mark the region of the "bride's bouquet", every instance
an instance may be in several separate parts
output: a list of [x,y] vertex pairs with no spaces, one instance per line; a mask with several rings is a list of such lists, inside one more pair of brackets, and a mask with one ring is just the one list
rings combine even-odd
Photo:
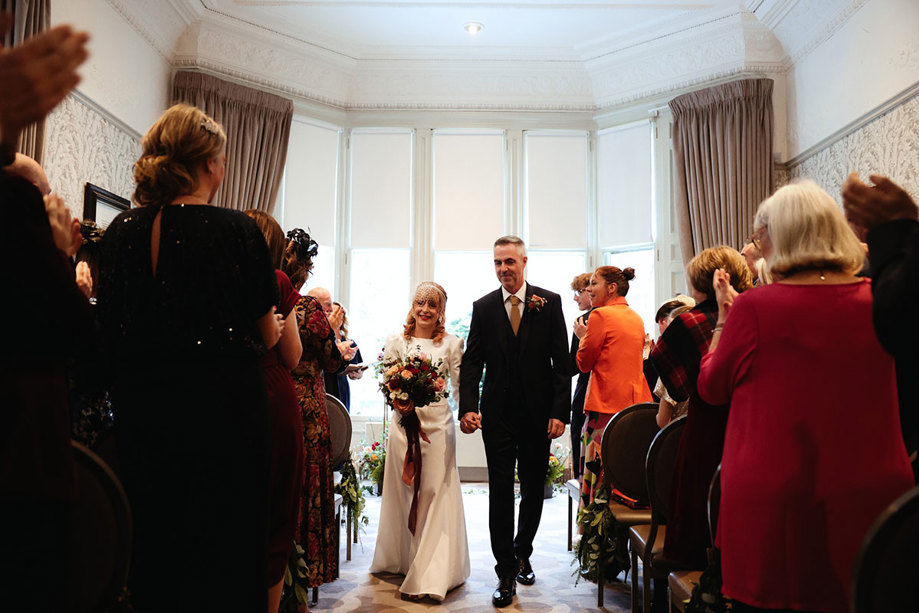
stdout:
[[407,485],[414,488],[413,500],[409,515],[409,529],[414,535],[417,513],[417,497],[420,486],[422,463],[420,441],[431,442],[422,428],[416,409],[438,402],[448,396],[444,378],[438,374],[444,360],[432,361],[431,357],[423,352],[402,358],[381,359],[376,368],[379,379],[379,386],[388,404],[401,414],[399,424],[405,431],[408,444],[402,474],[402,481]]
[[445,380],[438,374],[444,360],[440,359],[434,363],[429,355],[422,353],[411,355],[404,359],[392,359],[380,362],[377,367],[380,378],[379,386],[385,397],[387,402],[404,416],[412,413],[414,409],[426,406],[447,397],[448,393],[445,389]]

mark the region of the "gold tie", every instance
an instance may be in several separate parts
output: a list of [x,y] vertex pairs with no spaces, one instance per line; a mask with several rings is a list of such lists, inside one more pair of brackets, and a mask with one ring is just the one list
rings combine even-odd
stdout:
[[511,295],[510,298],[511,305],[510,314],[510,321],[512,329],[515,335],[517,335],[521,319],[521,316],[518,307],[520,300],[516,295]]

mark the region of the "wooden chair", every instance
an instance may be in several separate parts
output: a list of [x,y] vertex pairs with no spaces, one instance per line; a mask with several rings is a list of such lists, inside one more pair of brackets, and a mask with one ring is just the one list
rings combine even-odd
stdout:
[[580,499],[580,481],[577,479],[569,479],[565,484],[568,497],[568,515],[567,538],[567,551],[572,551],[572,528],[574,517],[573,507],[577,509]]
[[[685,422],[685,417],[673,421],[660,431],[654,439],[647,454],[646,467],[647,484],[651,508],[651,520],[650,524],[632,526],[629,530],[629,539],[633,568],[637,563],[638,558],[642,563],[642,609],[644,613],[651,613],[651,579],[666,579],[671,571],[680,569],[676,562],[663,558],[663,547],[670,494],[676,463],[677,451]],[[633,569],[632,580],[632,611],[637,613],[637,575]]]
[[917,584],[919,573],[919,490],[919,486],[912,488],[888,506],[875,521],[864,538],[853,568],[851,601],[853,613],[876,613],[894,611],[919,611],[919,588]]
[[[642,403],[625,408],[615,415],[606,426],[601,441],[601,460],[604,485],[613,484],[622,494],[636,501],[638,505],[647,505],[649,499],[644,467],[648,450],[659,429],[656,422],[658,405],[654,403]],[[611,512],[622,529],[651,521],[651,513],[649,509],[631,507],[611,500],[609,505]],[[598,608],[603,606],[605,570],[601,560],[598,579]],[[636,570],[632,567],[633,578]]]
[[[698,583],[703,571],[699,570],[681,570],[670,573],[668,583],[670,610],[684,611],[686,602],[691,596],[692,591]],[[710,484],[707,507],[711,546],[714,547],[721,494],[720,477],[721,468],[719,464]]]
[[67,563],[71,577],[68,596],[69,610],[76,613],[107,611],[126,595],[125,589],[131,556],[133,526],[129,504],[119,480],[105,462],[95,453],[76,441],[71,441],[76,467],[78,489],[71,516],[71,545],[70,558]]
[[[336,467],[349,458],[352,436],[352,424],[350,416],[342,402],[336,396],[326,393],[326,408],[328,416],[332,441],[332,466]],[[346,560],[351,561],[352,528],[351,515],[348,509],[346,524]],[[358,534],[358,525],[354,522],[353,529],[353,542],[357,544]]]

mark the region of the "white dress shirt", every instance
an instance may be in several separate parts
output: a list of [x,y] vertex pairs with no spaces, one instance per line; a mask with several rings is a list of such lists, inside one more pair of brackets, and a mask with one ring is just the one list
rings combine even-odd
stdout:
[[[526,299],[526,294],[527,284],[524,280],[524,282],[518,291],[514,294],[521,300],[517,306],[522,319],[523,310]],[[511,293],[509,292],[502,286],[502,294],[506,311],[509,319],[512,307],[510,299]]]

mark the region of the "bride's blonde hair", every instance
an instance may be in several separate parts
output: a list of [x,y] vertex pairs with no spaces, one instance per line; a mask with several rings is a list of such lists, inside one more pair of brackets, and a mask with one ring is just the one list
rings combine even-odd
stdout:
[[436,321],[432,338],[434,344],[440,344],[447,333],[444,326],[445,314],[445,307],[447,299],[447,295],[443,287],[435,282],[427,281],[422,283],[418,286],[404,326],[403,337],[410,340],[414,334],[416,323],[414,312],[414,307],[417,303],[430,300],[436,305],[438,312],[438,317]]

